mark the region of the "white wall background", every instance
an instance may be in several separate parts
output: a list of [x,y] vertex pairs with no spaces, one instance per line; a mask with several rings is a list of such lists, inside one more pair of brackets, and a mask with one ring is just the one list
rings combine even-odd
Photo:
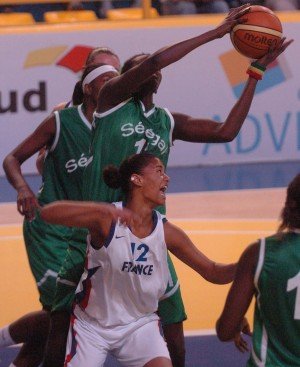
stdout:
[[[0,161],[49,114],[53,106],[70,98],[77,76],[68,69],[51,65],[24,69],[23,64],[29,52],[37,49],[67,45],[69,50],[76,45],[99,46],[110,46],[120,57],[122,62],[132,55],[141,52],[152,52],[163,46],[191,37],[209,30],[213,26],[165,27],[106,30],[74,31],[59,33],[8,34],[0,34],[0,48],[1,52],[0,65],[0,107],[8,106],[10,91],[15,90],[18,96],[18,113],[0,113]],[[296,39],[284,55],[292,76],[284,82],[261,93],[256,95],[249,115],[237,139],[229,144],[217,144],[211,145],[176,142],[170,158],[170,165],[174,166],[242,162],[297,160],[300,147],[300,112],[299,101],[300,95],[299,46],[300,23],[283,23],[285,36]],[[182,60],[164,70],[163,75],[164,79],[156,99],[156,103],[173,111],[187,113],[193,116],[212,118],[217,116],[223,121],[236,100],[219,59],[221,54],[233,49],[228,36],[204,46],[194,51]],[[37,88],[40,81],[46,82],[46,112],[29,112],[24,109],[22,99],[26,91]],[[24,172],[28,173],[35,172],[34,160],[32,159],[24,164]],[[31,103],[38,103],[33,97]],[[1,166],[0,175],[4,174]]]

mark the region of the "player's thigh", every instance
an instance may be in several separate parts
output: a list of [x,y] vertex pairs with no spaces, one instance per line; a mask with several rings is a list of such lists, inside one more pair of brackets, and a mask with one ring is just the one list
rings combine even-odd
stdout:
[[122,365],[129,367],[140,367],[145,365],[155,359],[163,359],[170,360],[170,356],[164,339],[161,334],[158,319],[147,323],[134,330],[123,337],[123,341],[118,349],[112,352]]
[[90,325],[88,325],[85,321],[79,320],[76,317],[72,316],[71,319],[67,343],[66,352],[65,363],[65,367],[81,367],[85,366],[92,367],[102,367],[106,359],[108,347],[103,339],[99,337],[99,336]]

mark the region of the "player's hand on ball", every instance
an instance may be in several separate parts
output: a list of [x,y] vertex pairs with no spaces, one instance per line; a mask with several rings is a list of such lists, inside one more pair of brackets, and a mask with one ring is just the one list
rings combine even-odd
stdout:
[[294,41],[293,39],[286,41],[286,37],[283,37],[277,44],[270,47],[266,55],[265,55],[261,58],[257,60],[259,64],[265,67],[266,67],[276,59],[280,54],[284,52],[289,45]]
[[230,33],[234,26],[244,22],[248,19],[244,18],[240,18],[242,17],[250,11],[250,4],[245,4],[241,6],[236,8],[230,9],[230,10],[224,21],[216,28],[217,32],[219,38],[222,38],[225,34]]

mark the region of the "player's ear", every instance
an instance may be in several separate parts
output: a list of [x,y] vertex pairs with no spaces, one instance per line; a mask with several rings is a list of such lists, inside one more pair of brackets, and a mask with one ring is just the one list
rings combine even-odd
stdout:
[[90,84],[85,84],[85,86],[83,88],[83,94],[85,94],[89,96],[91,95],[92,91]]
[[141,176],[137,174],[132,174],[130,179],[132,183],[138,186],[142,186],[143,181],[142,176]]

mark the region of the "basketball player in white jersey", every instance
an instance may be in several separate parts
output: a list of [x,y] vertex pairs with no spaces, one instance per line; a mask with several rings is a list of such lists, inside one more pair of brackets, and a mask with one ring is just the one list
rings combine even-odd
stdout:
[[209,259],[197,249],[184,232],[167,221],[164,216],[153,209],[160,205],[164,205],[169,178],[165,173],[163,163],[150,153],[140,153],[127,158],[119,169],[111,165],[104,170],[104,181],[112,188],[121,187],[127,202],[110,204],[87,202],[61,201],[44,206],[41,211],[42,218],[50,223],[61,224],[68,226],[85,227],[89,229],[88,244],[85,270],[77,290],[77,296],[68,338],[65,366],[72,367],[88,366],[93,367],[102,367],[109,351],[120,363],[127,367],[171,367],[172,365],[166,344],[159,330],[158,301],[163,298],[167,286],[169,274],[167,260],[167,249],[209,281],[218,284],[228,283],[232,280],[235,272],[235,264],[217,264]]

